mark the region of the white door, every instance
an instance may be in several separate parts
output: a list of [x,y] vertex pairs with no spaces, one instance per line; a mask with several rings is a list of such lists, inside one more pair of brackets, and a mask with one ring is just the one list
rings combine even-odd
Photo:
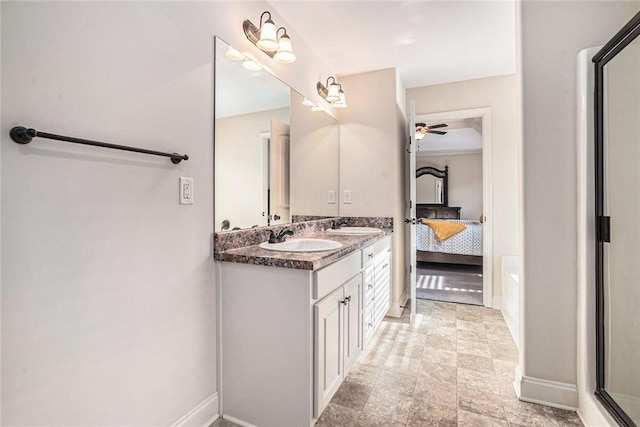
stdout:
[[410,297],[411,304],[410,321],[413,322],[416,312],[416,270],[417,266],[416,251],[416,182],[415,178],[416,168],[416,159],[417,143],[415,137],[415,100],[410,100],[410,115],[408,121],[407,140],[405,152],[405,244],[406,264],[405,268],[406,274],[406,288]]
[[289,152],[289,125],[273,120],[271,121],[270,158],[270,196],[269,213],[271,217],[270,225],[287,223],[291,223],[289,200],[289,179],[290,175]]
[[340,385],[343,377],[343,324],[342,310],[343,300],[343,286],[335,291],[314,306],[315,358],[315,394],[314,417],[318,417]]
[[344,297],[343,301],[344,325],[344,374],[347,375],[352,365],[359,355],[362,348],[362,320],[361,311],[362,279],[362,275],[358,274],[344,285]]

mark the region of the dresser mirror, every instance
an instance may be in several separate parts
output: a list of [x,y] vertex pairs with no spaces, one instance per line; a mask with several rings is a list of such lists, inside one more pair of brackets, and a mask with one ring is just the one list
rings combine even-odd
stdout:
[[421,167],[416,170],[416,203],[431,206],[448,206],[448,165],[443,171],[433,167]]
[[338,171],[339,129],[337,120],[322,110],[312,112],[310,107],[303,105],[304,98],[255,62],[251,61],[250,55],[239,52],[216,36],[215,45],[215,98],[214,103],[215,123],[214,128],[215,232],[289,223],[297,216],[326,217],[338,215],[338,204],[328,202],[329,191],[338,192]]

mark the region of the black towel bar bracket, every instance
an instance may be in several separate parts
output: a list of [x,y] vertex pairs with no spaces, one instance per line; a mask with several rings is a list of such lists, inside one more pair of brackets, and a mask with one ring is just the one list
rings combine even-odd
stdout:
[[183,160],[188,160],[189,158],[186,154],[182,155],[177,153],[168,153],[145,149],[108,143],[77,138],[41,132],[31,128],[26,128],[22,126],[15,126],[10,131],[10,136],[13,141],[19,144],[27,144],[31,142],[33,138],[37,137],[61,141],[80,144],[140,153],[168,157],[170,158],[172,163],[178,164]]

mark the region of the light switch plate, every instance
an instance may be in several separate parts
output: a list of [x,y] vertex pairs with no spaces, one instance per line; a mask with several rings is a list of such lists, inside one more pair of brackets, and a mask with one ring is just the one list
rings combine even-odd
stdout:
[[328,193],[328,204],[335,204],[336,202],[336,194],[335,190],[329,190]]
[[193,190],[194,182],[193,178],[187,177],[179,177],[179,204],[193,204]]
[[345,190],[344,193],[343,202],[346,204],[351,204],[352,202],[351,191],[349,190]]

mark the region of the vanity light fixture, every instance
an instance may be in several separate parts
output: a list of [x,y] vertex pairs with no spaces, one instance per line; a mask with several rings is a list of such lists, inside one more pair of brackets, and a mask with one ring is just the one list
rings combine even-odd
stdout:
[[240,60],[246,60],[246,56],[237,50],[232,47],[229,47],[225,54],[227,58],[228,58],[235,61]]
[[[285,28],[281,27],[276,30],[276,26],[271,18],[271,13],[265,10],[260,17],[260,27],[257,27],[248,19],[243,22],[243,29],[247,38],[266,54],[278,62],[283,63],[293,63],[297,58],[293,52],[291,41]],[[283,29],[283,33],[278,39],[278,33]],[[264,15],[268,15],[267,19],[263,22]]]
[[[347,108],[345,94],[342,88],[341,84],[337,83],[335,77],[331,76],[327,78],[326,86],[319,82],[317,84],[317,88],[318,94],[335,108]],[[333,81],[330,83],[329,83],[331,79]]]

